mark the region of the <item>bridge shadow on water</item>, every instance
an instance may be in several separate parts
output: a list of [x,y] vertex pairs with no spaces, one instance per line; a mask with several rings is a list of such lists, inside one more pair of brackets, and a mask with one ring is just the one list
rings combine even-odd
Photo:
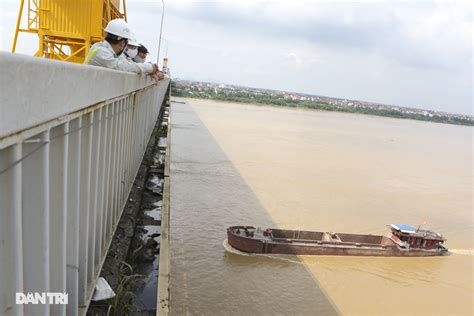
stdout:
[[225,247],[226,227],[233,225],[250,225],[263,227],[276,227],[269,213],[264,207],[192,107],[193,99],[186,99],[186,104],[171,103],[171,201],[170,222],[171,263],[170,310],[173,315],[191,314],[214,315],[335,315],[340,313],[313,276],[297,256],[285,256],[249,255],[226,251]]

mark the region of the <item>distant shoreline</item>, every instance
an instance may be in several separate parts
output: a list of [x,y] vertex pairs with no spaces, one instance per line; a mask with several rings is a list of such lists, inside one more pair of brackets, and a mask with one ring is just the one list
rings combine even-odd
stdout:
[[312,110],[320,110],[334,112],[352,113],[403,119],[409,119],[422,121],[449,124],[453,125],[474,126],[474,120],[470,120],[442,115],[434,115],[430,116],[417,113],[406,113],[391,109],[379,109],[361,106],[356,107],[336,105],[325,101],[317,100],[305,100],[283,99],[279,96],[272,94],[242,92],[222,93],[218,92],[217,89],[210,91],[207,89],[196,88],[178,83],[172,81],[172,96],[200,99],[204,99],[245,104],[270,105],[268,106],[295,108],[302,108]]

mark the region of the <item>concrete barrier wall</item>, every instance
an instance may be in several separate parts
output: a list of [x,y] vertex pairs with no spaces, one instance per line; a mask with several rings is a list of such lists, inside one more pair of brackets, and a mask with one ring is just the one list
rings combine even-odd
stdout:
[[[0,315],[77,315],[85,313],[114,232],[122,212],[169,86],[169,78],[156,85],[147,77],[94,67],[23,56],[0,53]],[[68,305],[19,305],[14,302],[17,293],[46,292],[68,293]]]
[[0,137],[5,136],[73,112],[94,104],[136,91],[153,84],[152,80],[148,77],[124,72],[85,65],[76,64],[4,52],[0,52]]

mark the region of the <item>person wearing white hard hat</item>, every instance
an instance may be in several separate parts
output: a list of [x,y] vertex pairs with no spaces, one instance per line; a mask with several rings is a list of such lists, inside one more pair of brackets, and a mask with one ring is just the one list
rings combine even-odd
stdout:
[[134,61],[133,59],[137,56],[138,50],[139,45],[135,38],[131,38],[128,42],[123,55],[125,55],[129,61]]
[[134,59],[135,62],[140,63],[144,63],[146,60],[146,58],[149,53],[148,49],[142,44],[140,44],[138,48],[138,52],[136,57]]
[[156,64],[146,63],[142,64],[138,64],[120,57],[127,46],[128,41],[132,39],[133,35],[127,23],[122,19],[115,19],[110,21],[104,30],[106,34],[105,41],[96,43],[92,46],[83,64],[85,64],[97,66],[140,74],[155,74],[158,72],[158,68]]

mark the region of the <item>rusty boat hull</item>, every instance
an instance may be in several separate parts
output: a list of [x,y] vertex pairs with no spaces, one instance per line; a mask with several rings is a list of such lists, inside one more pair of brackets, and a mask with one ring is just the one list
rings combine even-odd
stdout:
[[447,249],[439,245],[430,249],[426,249],[402,246],[388,236],[374,235],[349,234],[343,233],[319,232],[294,230],[270,229],[263,230],[250,226],[232,226],[227,229],[227,242],[233,248],[245,253],[268,254],[312,255],[349,256],[372,256],[395,257],[413,257],[436,256],[447,254]]

